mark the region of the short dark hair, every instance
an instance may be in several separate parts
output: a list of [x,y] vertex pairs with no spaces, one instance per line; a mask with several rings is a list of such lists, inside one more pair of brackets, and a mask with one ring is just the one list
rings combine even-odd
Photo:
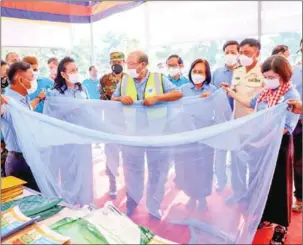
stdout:
[[20,71],[26,72],[27,70],[31,68],[31,65],[27,63],[23,62],[17,62],[13,64],[9,67],[7,75],[8,78],[10,83],[13,83],[14,81],[15,75]]
[[59,64],[59,62],[57,58],[56,57],[52,57],[48,59],[47,64],[54,63],[57,65]]
[[241,42],[239,46],[241,47],[245,45],[248,45],[252,47],[256,47],[259,50],[261,50],[261,44],[257,39],[251,38],[247,38],[245,39]]
[[272,54],[273,55],[279,54],[280,52],[284,53],[285,52],[289,49],[288,46],[284,45],[279,45],[277,46],[273,49]]
[[15,52],[10,52],[6,54],[5,60],[8,61],[9,56],[13,54],[15,54],[19,55]]
[[237,47],[238,52],[240,47],[240,46],[238,42],[234,40],[229,40],[231,41],[227,41],[223,46],[223,53],[225,51],[226,47],[232,45],[236,45]]
[[94,65],[89,67],[89,71],[90,71],[94,68],[96,67]]
[[166,62],[167,64],[168,60],[170,60],[172,58],[177,58],[178,60],[178,64],[181,65],[183,64],[183,61],[181,57],[175,54],[172,55],[171,55],[167,58]]
[[6,64],[8,63],[3,60],[1,60],[1,66],[8,65]]
[[148,55],[146,53],[142,52],[143,53],[140,53],[138,62],[141,63],[142,62],[146,63],[147,66],[149,63]]
[[292,76],[292,68],[287,59],[279,55],[275,55],[271,56],[263,62],[261,70],[262,72],[263,73],[271,70],[279,75],[285,83],[289,82]]
[[190,68],[188,77],[189,77],[190,82],[194,83],[193,82],[191,73],[195,66],[199,63],[203,63],[205,65],[206,71],[206,77],[205,81],[207,85],[208,84],[211,82],[211,71],[210,66],[208,61],[204,59],[198,59],[196,60],[192,63]]

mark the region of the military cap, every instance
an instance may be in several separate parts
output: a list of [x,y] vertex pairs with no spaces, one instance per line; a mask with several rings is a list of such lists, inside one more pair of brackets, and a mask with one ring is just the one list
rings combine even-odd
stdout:
[[115,61],[124,60],[125,58],[125,56],[123,52],[114,52],[110,53],[110,61]]

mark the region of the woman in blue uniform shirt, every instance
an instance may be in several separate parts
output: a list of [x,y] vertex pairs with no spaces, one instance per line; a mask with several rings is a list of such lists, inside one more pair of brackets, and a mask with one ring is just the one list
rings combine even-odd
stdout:
[[[194,209],[198,206],[199,211],[205,211],[207,208],[207,204],[206,197],[210,195],[212,190],[213,174],[214,148],[213,148],[203,144],[198,144],[194,143],[187,147],[188,151],[184,151],[184,147],[175,147],[175,160],[174,158],[175,165],[176,177],[175,181],[177,186],[186,193],[189,198],[189,202],[187,204],[187,208]],[[209,64],[206,60],[198,59],[192,63],[188,76],[190,81],[191,82],[180,87],[184,97],[194,96],[205,97],[216,90],[214,86],[210,84],[211,80],[211,73]],[[200,128],[205,126],[205,120],[198,118],[198,115],[184,116],[189,119],[188,125],[190,130]]]
[[181,91],[184,97],[189,96],[195,96],[199,95],[199,96],[203,97],[215,91],[217,89],[211,83],[210,85],[211,79],[211,73],[209,64],[207,60],[199,59],[197,59],[192,63],[191,68],[189,72],[189,77],[190,83],[184,84],[186,85],[181,86]]
[[[286,120],[284,129],[282,133],[283,135],[275,170],[266,205],[263,213],[262,222],[259,227],[269,226],[273,223],[277,224],[272,238],[269,244],[284,244],[287,233],[287,229],[290,223],[292,198],[292,184],[293,144],[292,133],[296,126],[300,116],[288,111],[286,113]],[[292,69],[287,60],[283,57],[276,55],[267,59],[262,66],[262,72],[265,78],[266,88],[262,92],[252,99],[245,98],[238,94],[226,84],[222,84],[230,96],[239,102],[248,107],[254,108],[258,111],[265,109],[290,100],[301,100],[298,92],[292,85],[290,80],[292,75]]]
[[[74,145],[69,144],[53,148],[54,166],[57,175],[61,177],[61,187],[64,194],[70,200],[74,200],[74,204],[79,204],[81,205],[89,203],[93,201],[92,186],[93,186],[92,181],[93,180],[92,173],[92,156],[91,145]],[[54,97],[82,99],[89,99],[88,92],[86,88],[80,83],[80,78],[78,74],[78,68],[74,60],[69,57],[64,57],[59,63],[54,87],[47,96],[47,100],[51,100]],[[72,102],[70,107],[66,106],[62,108],[59,107],[57,111],[52,108],[50,111],[48,106],[45,106],[44,113],[48,114],[61,120],[67,121],[80,126],[91,127],[86,123],[90,123],[88,112],[86,107],[81,108],[75,103],[76,108],[74,108]],[[76,191],[79,196],[69,196],[68,190],[72,187],[74,187],[74,180],[79,177],[82,178],[82,183]],[[83,171],[75,170],[80,167]],[[73,166],[77,166],[77,168],[71,167]],[[83,176],[78,176],[80,174]]]
[[65,58],[61,60],[58,66],[58,70],[57,75],[55,79],[55,84],[54,89],[50,92],[48,96],[50,97],[55,96],[68,97],[82,99],[87,99],[89,98],[87,89],[83,86],[82,86],[78,72],[78,68],[75,62],[72,58],[68,57],[65,57]]

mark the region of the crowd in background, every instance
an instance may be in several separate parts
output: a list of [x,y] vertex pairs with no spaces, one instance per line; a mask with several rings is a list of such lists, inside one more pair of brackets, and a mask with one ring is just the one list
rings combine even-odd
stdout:
[[[118,51],[110,53],[110,63],[112,71],[100,78],[97,72],[98,68],[94,66],[88,67],[89,77],[83,81],[78,74],[77,62],[70,57],[66,57],[59,61],[57,57],[53,57],[48,60],[49,77],[40,77],[39,72],[40,61],[34,56],[19,57],[17,53],[8,53],[1,63],[1,84],[2,102],[6,102],[6,97],[12,97],[30,109],[43,114],[44,99],[56,96],[83,99],[110,100],[117,101],[130,105],[137,101],[142,100],[145,106],[152,106],[156,103],[174,101],[187,96],[193,96],[208,97],[218,89],[223,88],[228,94],[230,106],[236,119],[290,100],[300,104],[302,97],[302,63],[292,68],[287,59],[290,54],[287,46],[279,45],[273,49],[272,55],[261,64],[258,60],[261,50],[261,43],[255,39],[245,39],[240,43],[231,40],[225,43],[221,50],[225,55],[225,65],[211,73],[209,62],[202,58],[192,62],[188,74],[183,74],[184,62],[178,54],[172,54],[167,58],[165,66],[159,66],[160,72],[152,72],[148,70],[149,60],[147,54],[141,51],[134,51],[126,55]],[[270,192],[259,228],[269,227],[276,223],[275,231],[271,240],[271,244],[284,244],[290,220],[290,210],[302,212],[302,121],[296,113],[287,112],[282,141]],[[1,167],[5,168],[5,174],[17,176],[26,180],[31,188],[39,190],[31,171],[24,158],[18,145],[10,117],[5,110],[1,111],[2,119],[7,122],[2,126],[1,157]],[[206,177],[193,179],[194,184],[180,182],[180,187],[190,197],[189,204],[190,208],[197,205],[203,211],[207,206],[206,198],[210,193],[213,180],[207,177],[212,175],[213,167],[206,169],[193,166],[191,170],[184,169],[180,172],[195,170],[197,175]],[[241,194],[247,189],[246,176],[250,164],[240,166],[232,157],[231,162],[231,174],[237,176],[232,183],[233,195],[226,199],[226,204],[233,204],[240,201]],[[144,160],[143,154],[141,161],[129,155],[123,156],[123,150],[114,148],[109,145],[104,149],[107,157],[107,166],[114,165],[119,161],[119,152],[122,151],[124,170],[130,162],[139,164]],[[217,192],[222,192],[227,183],[226,171],[218,171],[226,168],[226,162],[214,162]],[[156,203],[153,198],[147,203],[150,214],[156,217],[161,217],[160,206],[163,199],[163,190],[158,192],[150,191],[146,196],[157,197]],[[109,195],[114,199],[117,194],[116,176],[107,168],[107,174],[109,178]],[[127,200],[127,215],[132,216],[138,204],[138,200],[133,200],[129,194]],[[149,174],[154,176],[147,181],[164,186],[166,179],[155,175],[149,167]],[[128,171],[124,171],[127,192],[127,183],[133,179],[142,179]],[[292,191],[293,180],[295,187],[295,204],[291,207]],[[155,164],[152,154],[146,150],[146,154],[151,163]],[[207,186],[204,192],[192,186]],[[168,167],[163,171],[163,166],[152,166],[162,168],[161,172],[168,172]],[[158,163],[168,162],[164,159]],[[302,52],[302,40],[301,47],[298,52]]]

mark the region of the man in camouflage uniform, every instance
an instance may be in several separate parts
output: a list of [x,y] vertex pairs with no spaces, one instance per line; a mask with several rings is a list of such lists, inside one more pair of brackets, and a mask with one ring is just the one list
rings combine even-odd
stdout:
[[112,70],[112,72],[103,76],[100,80],[100,99],[103,100],[111,100],[111,95],[115,92],[117,84],[121,81],[122,78],[125,74],[121,69],[125,63],[125,57],[123,53],[121,52],[112,52],[110,55],[110,63]]
[[[121,52],[112,52],[110,55],[110,63],[112,72],[103,76],[100,80],[100,100],[111,100],[112,94],[115,92],[117,85],[122,79],[125,74],[123,71],[123,66],[125,63],[125,55]],[[106,144],[104,151],[107,159],[106,166],[106,173],[109,179],[109,194],[112,199],[116,199],[117,194],[116,179],[117,174],[118,176],[119,158],[119,154],[120,150],[117,145],[111,144]],[[112,116],[110,115],[105,115],[105,118]]]

